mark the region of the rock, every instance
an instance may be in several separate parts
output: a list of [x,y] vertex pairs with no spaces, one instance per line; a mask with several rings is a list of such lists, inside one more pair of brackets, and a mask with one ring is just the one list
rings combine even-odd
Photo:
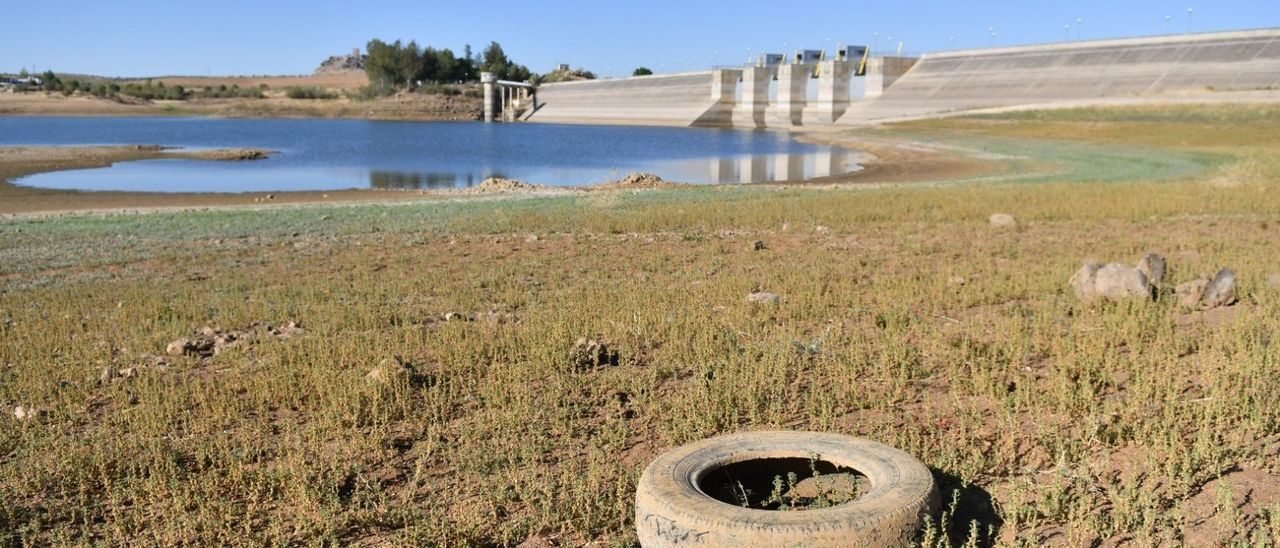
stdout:
[[951,287],[961,287],[967,284],[967,279],[961,276],[951,276],[947,281],[947,285]]
[[166,348],[166,354],[173,356],[180,356],[185,354],[187,348],[190,343],[189,339],[178,339],[168,344]]
[[275,331],[275,335],[281,339],[289,339],[295,336],[299,336],[305,333],[299,322],[292,321]]
[[831,229],[827,227],[822,225],[817,225],[814,230],[818,233],[823,234],[830,233]]
[[1185,308],[1196,308],[1199,304],[1210,282],[1208,278],[1202,276],[1198,278],[1175,286],[1175,293],[1181,306]]
[[99,378],[99,384],[105,384],[109,383],[116,377],[118,373],[115,367],[109,365],[104,368],[101,372]]
[[486,179],[475,187],[466,190],[467,193],[477,194],[511,192],[529,192],[547,190],[548,187],[529,183],[522,181],[497,177],[491,177]]
[[1236,275],[1232,270],[1224,268],[1220,270],[1205,290],[1199,304],[1206,308],[1213,308],[1232,305],[1237,301],[1236,292]]
[[747,299],[749,302],[761,304],[776,304],[780,303],[781,297],[777,294],[765,292],[753,292],[748,295]]
[[216,336],[218,332],[210,326],[206,326],[201,329],[201,335],[212,338],[212,337]]
[[169,343],[166,348],[166,354],[173,356],[181,356],[185,355],[201,357],[206,357],[213,354],[214,344],[213,340],[203,339],[190,339],[182,338]]
[[1080,300],[1088,304],[1102,300],[1116,302],[1131,298],[1151,298],[1151,292],[1146,276],[1140,270],[1116,263],[1103,264],[1095,263],[1086,263],[1070,278],[1069,283]]
[[752,251],[761,251],[766,249],[766,245],[764,241],[760,240],[755,240],[751,245],[749,249]]
[[539,241],[539,236],[535,234],[530,234],[526,236],[525,241],[527,243],[534,243]]
[[1076,296],[1082,301],[1086,303],[1094,302],[1097,298],[1095,287],[1096,283],[1096,273],[1103,265],[1099,263],[1084,263],[1081,268],[1074,273],[1069,279],[1069,284],[1073,289]]
[[1150,284],[1145,274],[1137,268],[1133,268],[1117,263],[1112,263],[1104,266],[1095,273],[1095,292],[1105,300],[1118,301],[1130,298],[1151,298]]
[[998,229],[1010,229],[1017,228],[1018,224],[1016,220],[1012,215],[1004,213],[994,213],[989,218],[989,223],[991,227]]
[[1159,287],[1162,283],[1167,271],[1167,262],[1165,258],[1158,254],[1154,253],[1148,253],[1138,262],[1137,269],[1143,272],[1146,276],[1148,281],[1152,286]]
[[38,417],[44,415],[44,411],[33,407],[18,405],[14,408],[13,414],[18,421],[25,421],[37,418]]
[[569,353],[570,361],[577,370],[587,370],[608,365],[616,365],[618,361],[618,355],[616,351],[611,350],[605,341],[585,337],[581,337],[576,340]]
[[406,366],[403,361],[398,358],[394,360],[383,360],[381,364],[368,372],[364,377],[368,381],[383,384],[392,383],[396,378],[409,375],[410,371]]
[[619,180],[600,186],[612,188],[638,188],[642,189],[665,188],[679,186],[665,181],[660,177],[654,174],[639,172],[633,172]]

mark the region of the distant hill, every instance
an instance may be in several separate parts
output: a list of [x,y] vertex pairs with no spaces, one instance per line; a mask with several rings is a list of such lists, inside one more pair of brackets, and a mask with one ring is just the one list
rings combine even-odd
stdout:
[[360,53],[359,49],[355,49],[349,54],[332,56],[325,60],[313,73],[317,75],[329,74],[360,71],[364,70],[366,56]]

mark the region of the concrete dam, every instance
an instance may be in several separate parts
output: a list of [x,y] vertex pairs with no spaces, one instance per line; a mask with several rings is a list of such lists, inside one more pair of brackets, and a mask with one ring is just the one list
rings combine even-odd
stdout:
[[859,60],[837,60],[712,70],[674,74],[548,84],[538,87],[515,119],[534,122],[759,128],[792,128],[838,124],[855,124],[978,109],[1073,102],[1120,97],[1140,97],[1185,92],[1280,90],[1280,28],[1079,42],[933,53],[916,58],[871,56],[859,76]]

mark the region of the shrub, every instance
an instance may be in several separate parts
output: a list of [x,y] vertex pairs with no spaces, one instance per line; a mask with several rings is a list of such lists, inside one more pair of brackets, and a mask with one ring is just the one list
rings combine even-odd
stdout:
[[304,86],[291,86],[286,89],[286,96],[291,99],[333,99],[337,97],[335,93],[316,86],[302,87]]

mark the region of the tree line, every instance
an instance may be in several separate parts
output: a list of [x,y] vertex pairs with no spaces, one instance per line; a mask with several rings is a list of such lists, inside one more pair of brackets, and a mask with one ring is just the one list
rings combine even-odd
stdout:
[[[267,85],[242,88],[236,85],[205,86],[201,88],[189,88],[179,85],[166,86],[163,81],[155,82],[148,80],[142,83],[131,82],[122,84],[114,81],[69,79],[63,79],[50,69],[37,76],[39,83],[23,83],[15,86],[15,91],[22,92],[42,91],[70,96],[77,93],[103,98],[114,98],[125,96],[143,100],[186,100],[194,97],[203,98],[264,98]],[[19,74],[20,79],[26,79],[29,73],[24,69]]]
[[492,72],[501,79],[521,81],[532,79],[535,75],[526,67],[511,60],[497,42],[492,42],[479,54],[474,54],[468,44],[460,56],[449,49],[422,48],[414,41],[402,44],[400,40],[390,43],[375,39],[367,43],[364,67],[372,86],[380,90],[415,89],[422,85],[475,81],[481,72]]

